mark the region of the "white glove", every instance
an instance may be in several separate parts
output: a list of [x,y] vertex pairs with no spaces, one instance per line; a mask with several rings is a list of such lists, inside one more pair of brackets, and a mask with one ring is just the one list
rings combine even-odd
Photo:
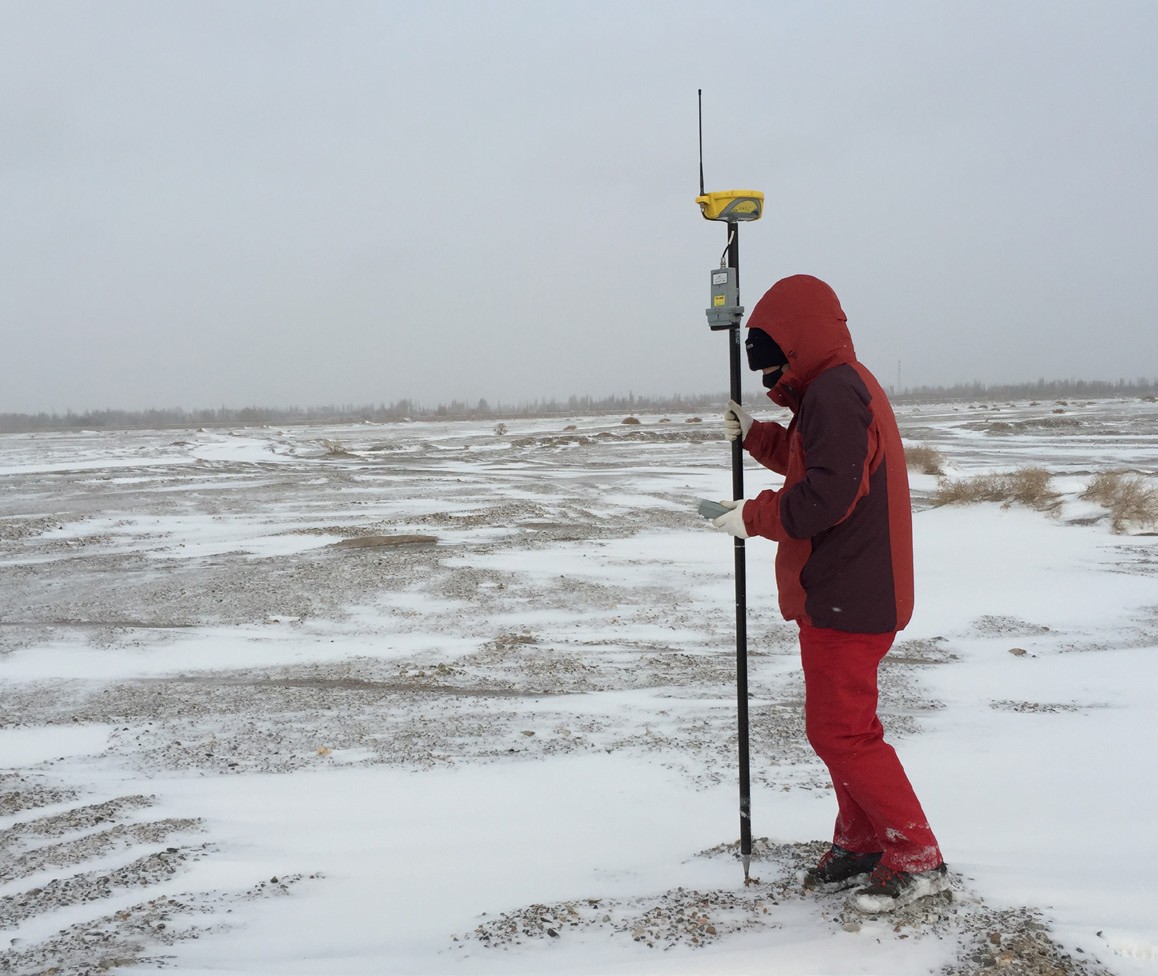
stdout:
[[743,516],[743,511],[747,500],[740,499],[736,500],[719,500],[721,505],[731,510],[711,521],[714,527],[725,530],[737,538],[746,539],[750,537],[745,527]]
[[724,414],[724,430],[726,439],[733,442],[738,436],[743,444],[753,424],[753,418],[745,411],[743,407],[733,400],[729,400],[728,408]]

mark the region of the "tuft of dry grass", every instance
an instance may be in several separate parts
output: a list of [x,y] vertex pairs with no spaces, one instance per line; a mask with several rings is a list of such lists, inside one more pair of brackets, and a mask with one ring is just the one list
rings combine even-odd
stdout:
[[1123,533],[1132,525],[1147,528],[1158,526],[1158,490],[1148,484],[1144,477],[1117,470],[1101,472],[1093,478],[1081,496],[1109,509],[1111,529],[1117,533]]
[[943,464],[944,458],[943,454],[936,448],[928,445],[916,445],[905,448],[906,464],[908,468],[917,470],[924,474],[939,476],[944,474]]
[[1051,475],[1044,468],[1028,467],[1011,472],[977,476],[956,481],[941,480],[932,500],[935,505],[958,504],[970,504],[982,502],[1000,502],[1006,507],[1019,504],[1041,511],[1053,511],[1060,504],[1060,496],[1050,487]]

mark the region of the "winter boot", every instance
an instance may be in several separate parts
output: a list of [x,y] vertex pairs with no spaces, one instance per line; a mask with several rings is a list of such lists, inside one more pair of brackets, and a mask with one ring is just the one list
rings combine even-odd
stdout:
[[873,871],[868,886],[854,893],[849,902],[851,907],[865,914],[887,913],[949,889],[949,881],[946,864],[942,863],[935,868],[918,873],[898,872],[879,864]]
[[816,866],[805,872],[803,882],[805,888],[823,893],[836,892],[864,884],[869,881],[869,875],[877,866],[882,856],[882,852],[868,853],[854,853],[834,844],[820,859]]

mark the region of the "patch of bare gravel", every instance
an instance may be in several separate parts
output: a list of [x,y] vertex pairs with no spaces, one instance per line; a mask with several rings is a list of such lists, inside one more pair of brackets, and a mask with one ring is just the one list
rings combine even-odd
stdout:
[[1051,632],[1049,627],[1032,623],[1012,616],[997,616],[990,615],[977,618],[973,623],[973,629],[978,633],[985,636],[1014,636],[1018,637],[1031,636],[1041,636]]
[[[827,843],[776,844],[762,837],[753,842],[752,883],[722,890],[675,889],[653,895],[613,898],[581,898],[548,904],[536,904],[494,915],[482,915],[474,929],[452,938],[455,951],[508,951],[519,946],[527,952],[540,945],[577,937],[605,936],[608,940],[635,943],[660,952],[679,947],[701,949],[734,935],[780,928],[783,906],[803,903],[811,908],[815,926],[833,935],[902,941],[932,939],[949,943],[954,961],[944,966],[937,976],[974,976],[996,972],[1029,976],[1108,976],[1109,972],[1093,955],[1079,958],[1055,941],[1040,914],[1028,909],[997,909],[987,906],[962,877],[954,876],[952,890],[887,916],[866,916],[846,906],[844,895],[817,895],[806,891],[799,880],[803,871],[817,861]],[[728,844],[700,853],[699,857],[736,857],[738,845]]]
[[262,880],[240,891],[189,892],[149,899],[112,913],[101,914],[63,928],[49,938],[28,943],[14,938],[0,954],[0,971],[11,976],[92,976],[122,967],[145,967],[153,971],[170,967],[173,957],[165,951],[181,942],[230,929],[226,917],[238,905],[256,900],[289,896],[299,883],[319,879],[319,875],[290,874]]
[[27,810],[70,802],[76,799],[78,795],[76,790],[64,787],[49,781],[41,774],[22,772],[0,773],[0,816],[6,817]]
[[990,702],[990,707],[998,711],[1007,711],[1019,713],[1048,714],[1071,713],[1081,713],[1096,709],[1112,707],[1105,703],[1085,703],[1073,701],[1067,702],[1040,702],[1009,700],[995,700]]
[[[244,890],[215,890],[160,896],[149,892],[180,877],[188,864],[217,853],[214,844],[199,839],[204,826],[197,818],[150,818],[155,799],[138,793],[82,803],[75,790],[59,787],[42,774],[4,775],[5,795],[20,798],[4,812],[14,816],[28,814],[0,831],[0,928],[6,933],[0,947],[0,972],[12,976],[88,976],[121,966],[146,965],[160,969],[166,965],[165,948],[209,932],[225,930],[233,907],[249,900],[286,894],[306,877],[300,874],[257,880]],[[42,938],[24,935],[23,923],[50,917],[62,909],[85,916]],[[124,901],[126,894],[141,890],[141,902],[111,912],[109,900]]]
[[[595,752],[642,751],[703,789],[732,778],[736,751],[733,653],[693,652],[656,643],[550,642],[529,631],[501,631],[473,652],[445,662],[430,654],[393,662],[369,657],[264,669],[242,669],[119,682],[78,682],[0,686],[0,714],[19,715],[26,725],[108,724],[108,753],[147,776],[184,772],[219,775],[290,772],[338,763],[426,768],[460,763],[533,760]],[[787,670],[777,657],[756,656],[751,671],[750,733],[753,783],[771,788],[829,790],[828,778],[808,746],[803,727],[802,680],[794,662]],[[882,672],[882,716],[892,741],[915,732],[920,715],[933,706],[920,696],[912,668],[897,665]],[[652,707],[628,711],[610,704],[605,715],[590,707],[590,697],[631,690],[647,693]]]

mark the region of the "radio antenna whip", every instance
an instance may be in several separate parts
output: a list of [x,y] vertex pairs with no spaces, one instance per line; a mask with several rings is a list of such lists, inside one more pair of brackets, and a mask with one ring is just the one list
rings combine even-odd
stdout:
[[699,187],[701,196],[705,195],[704,169],[703,160],[703,135],[702,112],[702,89],[698,89],[698,110],[699,132]]

